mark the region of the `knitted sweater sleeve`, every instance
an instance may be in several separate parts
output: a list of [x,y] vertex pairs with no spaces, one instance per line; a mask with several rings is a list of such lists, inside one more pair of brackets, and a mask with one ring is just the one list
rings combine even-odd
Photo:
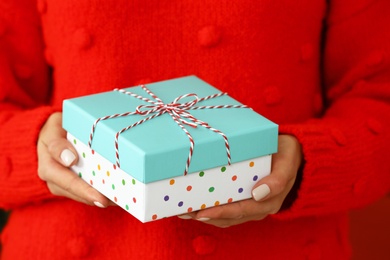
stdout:
[[281,125],[280,132],[295,135],[302,144],[305,161],[297,197],[291,206],[274,217],[285,218],[332,213],[364,206],[386,194],[390,188],[390,61],[390,32],[382,26],[390,23],[390,2],[385,0],[371,1],[337,1],[331,1],[326,34],[324,56],[324,74],[326,86],[327,108],[322,117],[299,124]]
[[0,7],[0,170],[0,208],[10,209],[30,203],[34,203],[51,196],[46,186],[37,176],[37,165],[36,144],[40,129],[48,117],[53,111],[51,107],[43,105],[46,101],[49,94],[48,70],[43,57],[43,47],[39,25],[39,19],[35,12],[35,1],[31,0],[0,0]]

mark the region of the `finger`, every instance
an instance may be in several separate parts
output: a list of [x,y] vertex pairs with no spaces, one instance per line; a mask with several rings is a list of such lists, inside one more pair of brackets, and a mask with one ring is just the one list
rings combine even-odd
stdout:
[[98,206],[105,207],[109,205],[110,203],[108,199],[88,184],[77,175],[69,169],[64,167],[55,161],[50,155],[43,144],[38,144],[38,152],[40,155],[39,167],[38,171],[39,177],[43,180],[47,182],[50,191],[55,195],[60,196],[64,196],[90,205],[94,204]]
[[[250,221],[255,221],[262,220],[274,211],[275,205],[279,205],[273,201],[265,203],[258,203],[251,200],[245,200],[247,201],[238,202],[234,203],[211,208],[200,211],[195,214],[197,215],[185,215],[185,219],[190,216],[193,219],[204,223],[213,225],[222,228],[231,226],[236,225]],[[180,216],[182,218],[184,217]]]
[[71,165],[76,164],[78,159],[77,157],[77,153],[73,146],[66,138],[66,131],[62,127],[62,113],[53,113],[47,121],[41,132],[39,141],[43,143],[47,147],[48,151],[53,158],[58,162],[67,167]]
[[257,201],[261,201],[279,195],[286,195],[292,187],[295,181],[296,175],[302,159],[300,143],[294,137],[285,135],[279,136],[279,142],[278,153],[274,154],[272,160],[272,169],[271,174],[263,178],[258,182],[257,182],[252,191],[252,197]]
[[[58,172],[58,177],[53,179],[53,181],[48,183],[49,189],[51,186],[51,192],[56,195],[60,196],[64,196],[83,203],[90,205],[95,205],[99,207],[104,208],[113,204],[107,198],[92,187],[77,175],[70,171],[65,169],[63,172]],[[57,179],[60,179],[62,185],[58,185]]]
[[270,175],[263,178],[255,185],[252,191],[252,196],[254,201],[258,202],[268,200],[274,198],[278,196],[285,195],[289,192],[293,185],[295,180],[295,174],[291,174],[291,170],[284,171],[280,169],[274,169]]
[[48,183],[47,185],[50,191],[53,195],[59,196],[66,197],[79,202],[89,205],[93,205],[94,204],[90,201],[83,198],[77,196],[65,190],[53,183]]
[[[79,202],[92,206],[97,206],[101,208],[105,208],[109,206],[113,206],[116,205],[116,204],[105,197],[98,201],[97,200],[93,201],[88,200],[82,197],[80,197],[58,186],[53,183],[48,183],[48,187],[49,189],[54,195],[59,196],[66,197]],[[93,189],[92,187],[87,184],[90,187],[86,187],[86,189]]]
[[242,224],[251,221],[258,221],[263,219],[268,215],[264,215],[261,217],[253,218],[249,217],[237,219],[212,219],[207,221],[203,221],[203,223],[215,226],[221,228],[225,228],[230,227],[236,225]]
[[263,178],[255,185],[252,191],[252,195],[253,199],[257,202],[262,201],[276,197],[276,196],[285,195],[289,192],[293,185],[296,177],[295,170],[287,169],[282,165],[275,164],[275,166],[272,171],[270,175]]
[[190,214],[186,214],[184,218],[190,217],[194,219],[202,221],[206,221],[218,219],[240,219],[247,218],[260,219],[269,214],[273,214],[274,212],[278,210],[281,199],[277,198],[274,198],[260,203],[250,199],[227,204],[209,208]]

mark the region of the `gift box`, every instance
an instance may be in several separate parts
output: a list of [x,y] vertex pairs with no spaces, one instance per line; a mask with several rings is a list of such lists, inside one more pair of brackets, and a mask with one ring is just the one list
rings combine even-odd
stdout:
[[63,104],[63,127],[68,133],[68,138],[74,145],[79,155],[79,162],[71,168],[83,179],[110,199],[141,221],[146,222],[250,198],[253,185],[260,179],[270,173],[272,154],[277,151],[278,126],[249,108],[195,76],[190,76],[129,88],[116,90],[65,100]]

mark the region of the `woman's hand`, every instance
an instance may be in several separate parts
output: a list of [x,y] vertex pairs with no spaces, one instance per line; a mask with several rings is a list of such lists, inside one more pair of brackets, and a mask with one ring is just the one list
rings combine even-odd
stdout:
[[39,137],[37,146],[38,160],[38,174],[41,179],[47,183],[48,188],[52,194],[65,197],[90,205],[95,205],[99,207],[106,207],[113,204],[104,196],[85,182],[77,175],[67,168],[70,166],[78,162],[77,154],[71,143],[66,138],[66,132],[62,127],[62,113],[55,113],[50,116],[41,130]]
[[274,154],[272,160],[272,170],[270,175],[263,178],[255,185],[252,191],[252,199],[237,202],[223,205],[180,216],[179,217],[183,219],[193,219],[219,227],[227,227],[251,221],[264,219],[267,215],[277,213],[280,209],[286,197],[290,191],[296,179],[297,173],[302,160],[302,155],[301,146],[298,141],[294,136],[286,135],[279,135],[278,153]]

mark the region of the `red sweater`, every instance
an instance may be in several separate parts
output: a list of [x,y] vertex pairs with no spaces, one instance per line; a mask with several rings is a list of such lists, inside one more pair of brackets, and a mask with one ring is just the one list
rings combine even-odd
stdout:
[[[0,207],[12,210],[8,225],[1,235],[3,259],[200,259],[347,259],[349,254],[347,211],[370,203],[387,193],[390,187],[390,32],[385,25],[390,23],[390,0],[379,0],[223,1],[188,1],[66,0],[0,0]],[[239,100],[280,125],[281,132],[295,135],[302,144],[305,161],[297,195],[289,206],[264,220],[222,229],[194,221],[182,220],[175,217],[143,224],[118,207],[100,209],[51,195],[46,186],[37,176],[36,142],[41,127],[52,112],[60,110],[63,99],[148,82],[173,78],[191,74],[196,75]]]

